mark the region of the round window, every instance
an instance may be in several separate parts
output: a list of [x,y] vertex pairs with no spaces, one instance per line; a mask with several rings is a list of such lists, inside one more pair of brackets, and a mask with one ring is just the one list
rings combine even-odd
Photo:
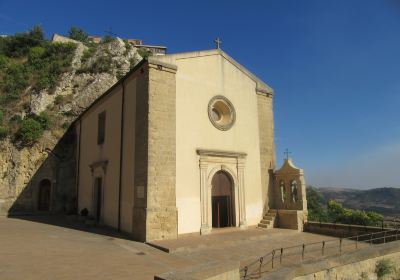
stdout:
[[226,130],[230,129],[233,125],[235,121],[236,116],[235,114],[235,110],[232,104],[228,99],[223,96],[214,96],[210,101],[208,105],[208,113],[211,123],[217,128],[221,130]]

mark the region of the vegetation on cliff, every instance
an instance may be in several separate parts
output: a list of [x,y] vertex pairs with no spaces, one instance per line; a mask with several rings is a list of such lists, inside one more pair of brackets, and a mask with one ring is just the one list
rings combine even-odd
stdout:
[[[70,71],[71,63],[76,48],[76,44],[70,43],[53,43],[45,40],[43,31],[40,26],[36,26],[27,32],[22,33],[18,33],[13,36],[3,37],[0,38],[0,138],[4,138],[10,135],[20,144],[25,145],[30,145],[39,139],[45,129],[49,128],[49,121],[45,126],[41,122],[42,118],[39,116],[30,115],[29,108],[31,95],[45,89],[51,90],[55,87],[63,73]],[[50,115],[46,115],[46,120],[50,120]],[[15,112],[27,112],[22,115]]]
[[[105,36],[100,44],[90,41],[88,35],[84,30],[73,26],[69,31],[69,38],[75,40],[71,42],[53,42],[45,39],[43,29],[39,26],[35,26],[26,32],[18,33],[12,36],[0,37],[0,141],[6,138],[11,139],[16,146],[21,147],[31,146],[38,141],[46,130],[61,131],[54,136],[59,138],[76,115],[72,113],[74,106],[79,106],[78,113],[85,105],[80,100],[75,102],[75,105],[70,105],[75,98],[85,98],[79,92],[86,90],[92,95],[97,96],[103,92],[90,93],[90,84],[99,79],[103,81],[104,87],[108,87],[138,63],[141,57],[136,52],[131,44],[110,36]],[[94,86],[99,91],[103,91],[102,87]],[[64,88],[57,90],[61,82]],[[90,103],[92,98],[84,100]],[[77,49],[81,45],[80,54]],[[71,95],[69,88],[74,90]],[[96,77],[103,74],[107,76]],[[33,108],[34,104],[38,108]]]

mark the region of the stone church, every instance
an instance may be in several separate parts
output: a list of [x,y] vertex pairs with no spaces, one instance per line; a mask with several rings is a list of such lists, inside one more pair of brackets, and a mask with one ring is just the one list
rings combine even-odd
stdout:
[[280,170],[274,171],[276,162],[274,140],[273,102],[274,92],[270,87],[220,49],[205,51],[181,53],[147,58],[141,62],[82,113],[72,126],[77,136],[76,177],[76,196],[78,213],[86,212],[98,222],[128,233],[136,240],[146,241],[176,238],[179,234],[192,233],[206,234],[219,227],[277,226],[300,229],[307,216],[303,170],[296,168],[288,158]]

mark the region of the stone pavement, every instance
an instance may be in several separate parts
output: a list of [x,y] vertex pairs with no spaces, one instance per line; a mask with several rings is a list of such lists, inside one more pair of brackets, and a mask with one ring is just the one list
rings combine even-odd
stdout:
[[[263,229],[253,228],[246,230],[233,229],[213,230],[212,234],[203,236],[195,235],[188,235],[182,236],[175,240],[169,240],[153,242],[153,246],[161,247],[170,254],[149,245],[133,241],[113,230],[95,227],[89,228],[81,224],[58,217],[26,217],[22,219],[0,217],[0,279],[153,279],[154,275],[195,265],[219,261],[231,261],[240,262],[242,267],[276,248],[285,247],[326,240],[336,240],[331,237],[282,229]],[[298,255],[291,261],[298,262]]]
[[[167,240],[152,242],[151,244],[171,253],[173,255],[192,260],[198,263],[214,261],[238,261],[242,267],[256,260],[275,249],[301,245],[305,243],[319,242],[331,240],[331,245],[334,241],[338,245],[339,243],[337,238],[316,234],[309,233],[286,229],[277,229],[279,228],[269,229],[251,228],[246,230],[234,229],[219,230],[210,235],[198,236],[190,235],[181,237],[175,240]],[[300,248],[297,248],[295,253],[292,249],[291,254],[297,254],[299,257]]]
[[189,266],[193,262],[173,256],[142,243],[105,235],[91,233],[69,228],[19,219],[12,219],[0,216],[0,279],[99,279],[153,279],[154,275],[160,273]]

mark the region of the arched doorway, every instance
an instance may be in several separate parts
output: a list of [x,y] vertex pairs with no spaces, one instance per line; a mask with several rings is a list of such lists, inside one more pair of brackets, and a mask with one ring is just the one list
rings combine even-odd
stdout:
[[233,189],[233,185],[232,181],[230,177],[226,172],[222,171],[218,171],[212,178],[212,226],[217,228],[224,227],[228,227],[235,226],[234,195]]
[[38,206],[38,210],[41,211],[49,211],[50,209],[51,186],[51,184],[50,180],[47,179],[44,179],[40,182],[39,187]]

